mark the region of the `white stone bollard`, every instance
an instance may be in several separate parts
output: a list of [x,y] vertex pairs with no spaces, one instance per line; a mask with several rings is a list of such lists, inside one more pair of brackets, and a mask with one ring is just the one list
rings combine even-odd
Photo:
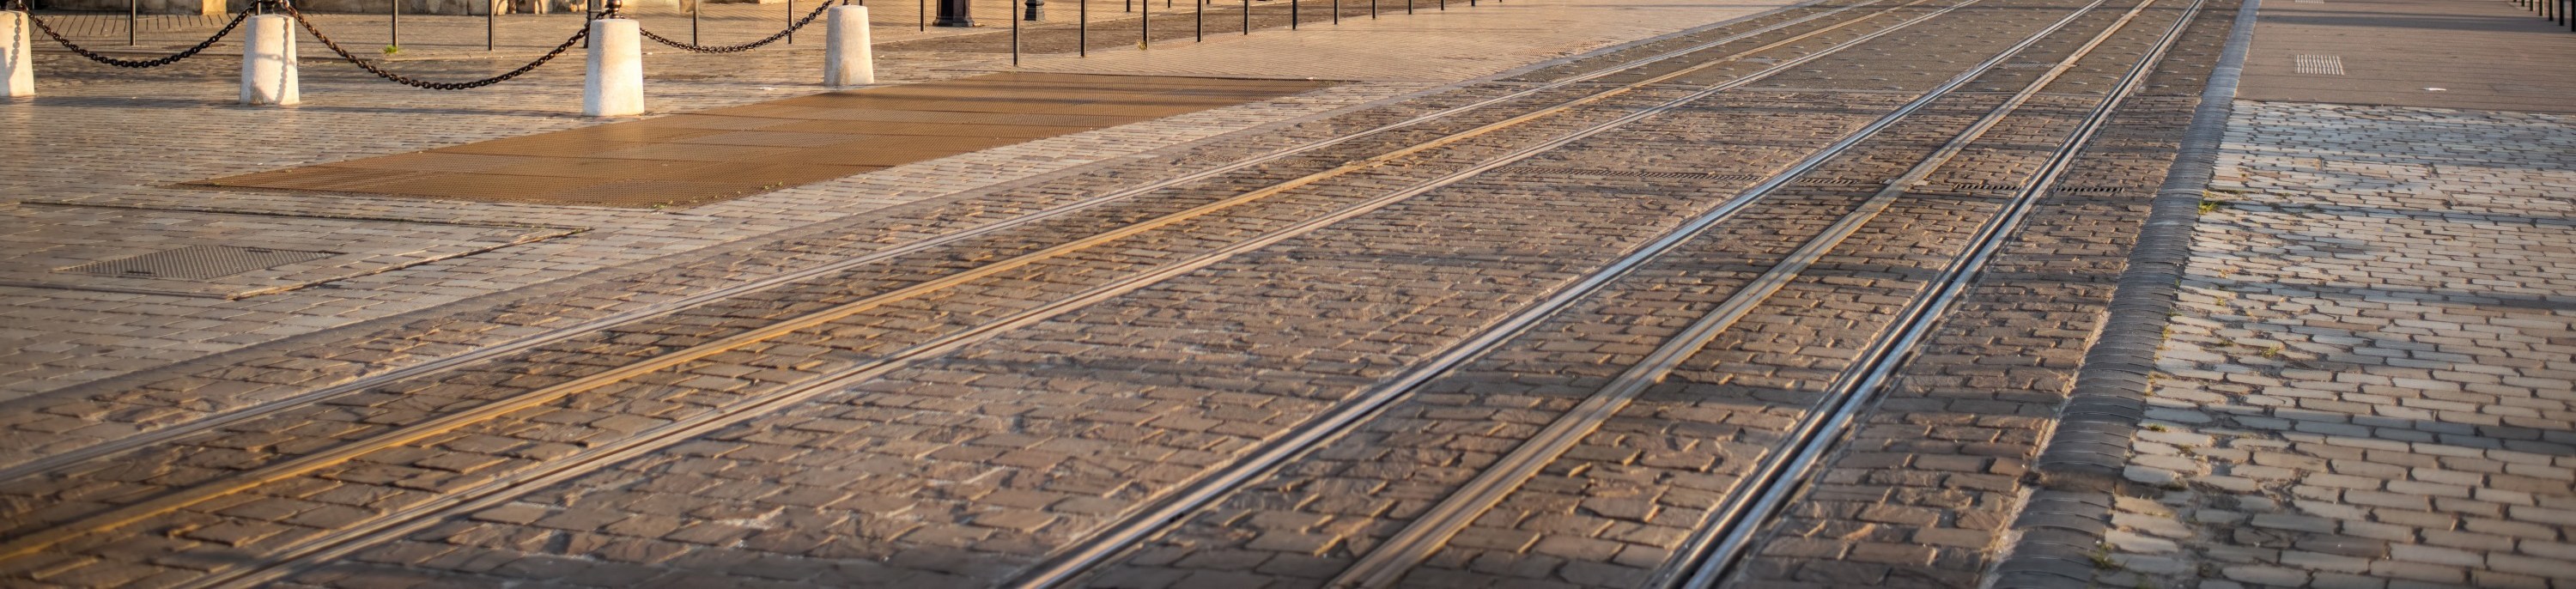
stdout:
[[639,24],[636,20],[621,18],[604,18],[591,21],[589,33],[590,41],[583,99],[583,111],[586,116],[603,117],[633,116],[644,113],[643,85]]
[[240,102],[246,105],[294,105],[300,102],[295,32],[291,18],[281,15],[252,16],[245,25],[245,42],[241,72]]
[[34,96],[32,57],[30,53],[33,33],[27,13],[16,11],[0,11],[0,79],[5,79],[5,91],[0,96],[15,97]]
[[874,83],[871,40],[867,10],[865,6],[840,6],[827,10],[827,49],[825,69],[825,85],[835,87],[860,86]]

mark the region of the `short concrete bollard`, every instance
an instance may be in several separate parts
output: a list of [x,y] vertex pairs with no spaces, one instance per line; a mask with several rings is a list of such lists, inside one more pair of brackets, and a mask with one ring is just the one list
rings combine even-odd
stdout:
[[246,30],[241,76],[240,102],[246,105],[294,105],[300,102],[295,32],[291,18],[281,15],[252,16],[244,26]]
[[871,40],[867,10],[865,6],[841,6],[829,9],[827,13],[827,51],[825,69],[825,85],[835,87],[860,86],[874,83]]
[[643,82],[638,21],[622,18],[604,18],[591,21],[589,35],[591,42],[588,52],[583,103],[584,115],[596,117],[614,117],[638,115],[644,113]]
[[15,97],[34,96],[32,57],[30,53],[33,33],[27,13],[18,11],[0,11],[0,78],[5,78],[5,91],[0,96]]

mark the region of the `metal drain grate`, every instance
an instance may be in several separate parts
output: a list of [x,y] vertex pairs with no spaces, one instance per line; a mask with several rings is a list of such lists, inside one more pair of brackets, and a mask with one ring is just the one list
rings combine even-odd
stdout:
[[336,252],[285,250],[237,246],[199,245],[61,269],[59,271],[123,277],[202,280],[334,256]]
[[1861,181],[1842,179],[1799,179],[1792,183],[1799,185],[1822,186],[1848,186],[1871,185],[1885,185],[1885,181]]
[[2345,70],[2340,56],[2330,55],[2303,55],[2295,55],[2295,72],[2301,74],[2326,75],[2345,75]]
[[1723,174],[1688,172],[1593,169],[1532,167],[1522,169],[1529,172],[1544,174],[1569,174],[1602,176],[1684,179],[1730,180],[1740,181],[1761,179],[1759,175],[1743,174]]
[[2061,187],[2056,189],[2057,192],[2066,193],[2112,193],[2135,190],[2142,191],[2147,189],[2140,187],[2114,186],[2092,186],[2090,187]]
[[1969,191],[2016,191],[2022,189],[2022,185],[2014,184],[1961,184],[1959,185],[1951,185],[1950,188],[1954,190]]

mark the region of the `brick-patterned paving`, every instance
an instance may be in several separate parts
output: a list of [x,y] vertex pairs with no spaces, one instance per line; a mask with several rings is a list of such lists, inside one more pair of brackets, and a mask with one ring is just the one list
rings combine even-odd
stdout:
[[2238,101],[2213,189],[2199,219],[2181,304],[2162,350],[2146,421],[2126,478],[2165,490],[2121,498],[2113,517],[2103,581],[2215,589],[2245,587],[2576,587],[2576,339],[2576,234],[2569,231],[2576,182],[2576,118],[2544,114]]

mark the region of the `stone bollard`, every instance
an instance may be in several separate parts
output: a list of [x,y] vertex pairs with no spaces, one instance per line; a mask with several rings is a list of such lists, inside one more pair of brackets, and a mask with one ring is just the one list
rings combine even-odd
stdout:
[[252,16],[245,25],[245,42],[241,72],[240,102],[246,105],[294,105],[300,102],[294,22],[288,17],[281,15]]
[[23,97],[34,96],[32,57],[30,51],[32,30],[27,13],[16,11],[0,11],[0,79],[5,79],[5,91],[0,96]]
[[643,84],[639,24],[635,20],[623,18],[604,18],[591,21],[589,35],[591,42],[588,52],[583,103],[584,115],[596,117],[613,117],[638,115],[644,113]]
[[860,86],[874,83],[871,40],[866,6],[838,6],[827,11],[827,51],[825,69],[825,85],[835,87]]

